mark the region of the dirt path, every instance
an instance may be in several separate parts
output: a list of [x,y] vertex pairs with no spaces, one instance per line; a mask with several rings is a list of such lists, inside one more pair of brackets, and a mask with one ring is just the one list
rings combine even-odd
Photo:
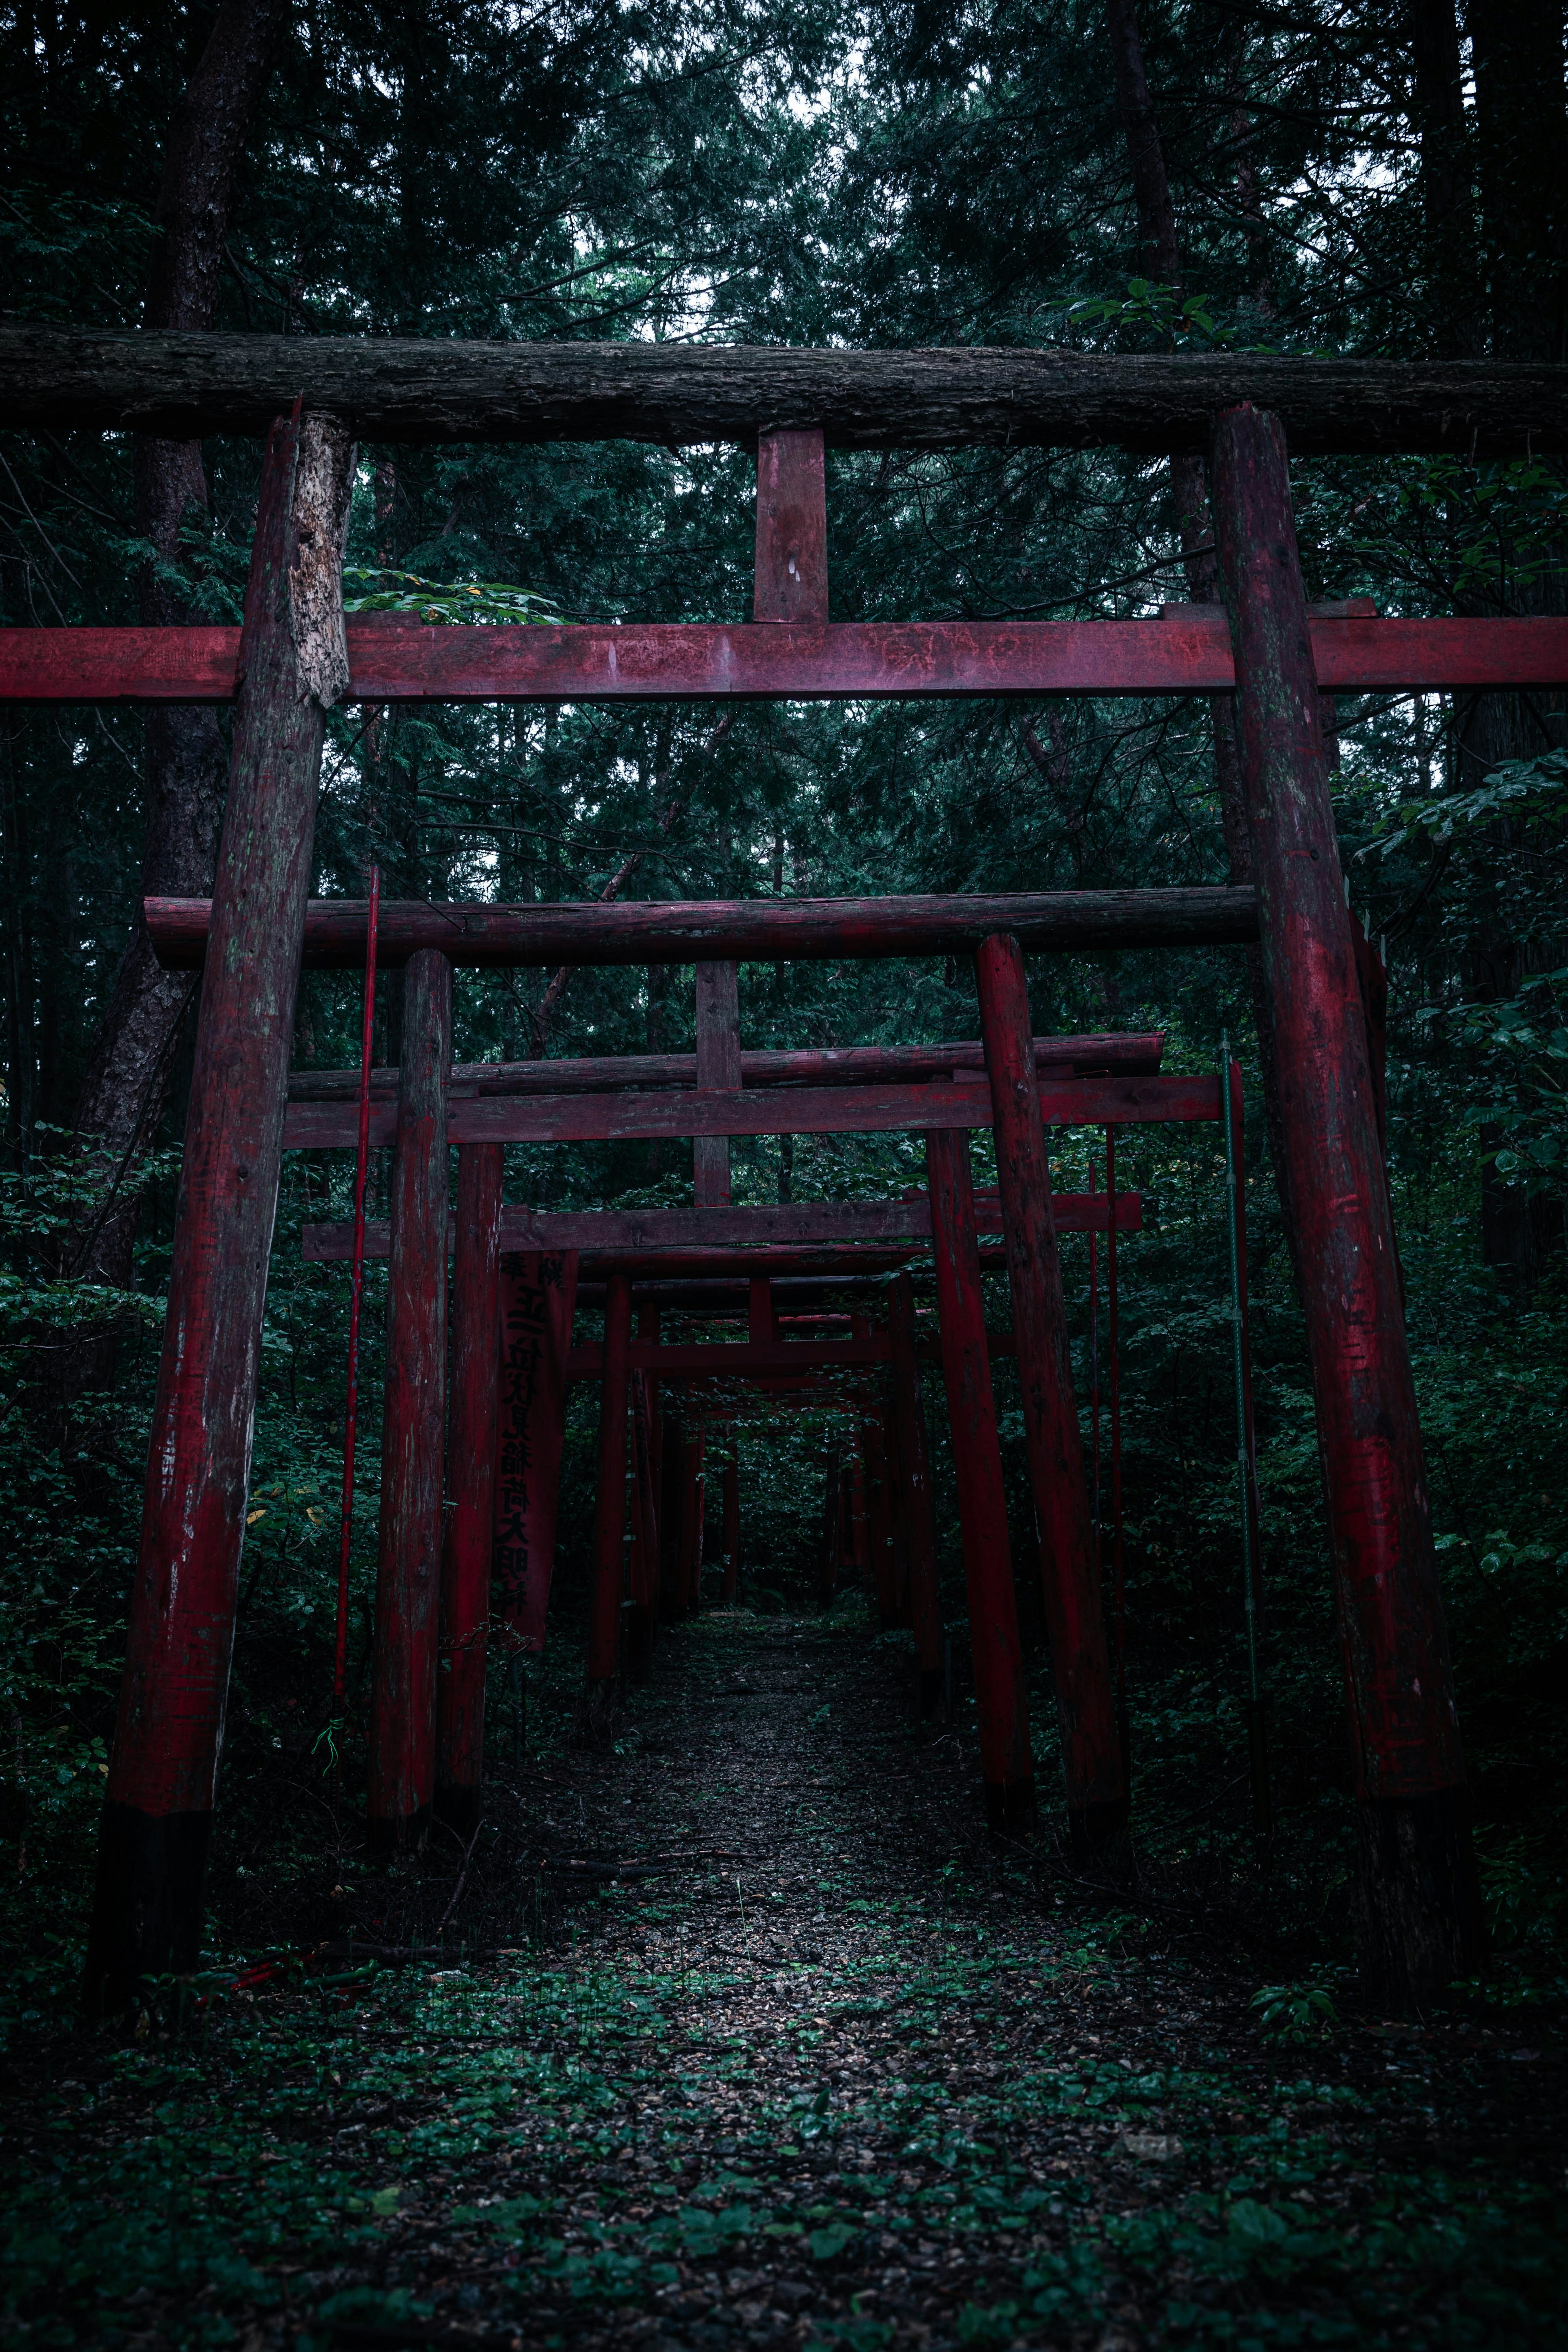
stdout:
[[[733,1615],[668,1635],[612,1756],[571,1755],[533,1786],[535,1850],[549,1860],[503,1954],[341,1986],[263,1987],[214,2010],[208,2040],[82,2058],[29,2105],[11,2259],[20,2343],[161,2344],[637,2346],[653,2352],[804,2342],[865,2347],[972,2345],[1531,2345],[1563,2340],[1561,2077],[1552,2052],[1458,2026],[1393,2033],[1369,2020],[1281,2050],[1260,2033],[1249,2002],[1257,1979],[1071,1879],[1053,1855],[997,1855],[980,1837],[972,1753],[915,1728],[901,1654],[860,1633]],[[523,1943],[528,1907],[546,1887],[580,1889],[547,1947]]]

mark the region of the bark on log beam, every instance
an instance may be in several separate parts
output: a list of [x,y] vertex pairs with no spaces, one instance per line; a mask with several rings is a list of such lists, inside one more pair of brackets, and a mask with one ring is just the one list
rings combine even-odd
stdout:
[[[696,962],[719,958],[779,961],[972,953],[985,937],[1006,930],[1029,952],[1244,943],[1257,938],[1257,898],[1251,887],[1201,887],[1029,894],[525,905],[487,902],[382,902],[378,928],[378,961],[391,967],[430,947],[462,969]],[[366,951],[367,902],[312,900],[307,913],[303,961],[308,968],[362,970]],[[210,912],[208,900],[147,899],[146,919],[161,964],[193,970],[204,962]]]
[[362,437],[381,442],[549,441],[622,437],[668,445],[719,441],[754,446],[762,432],[821,430],[831,447],[1081,446],[1113,444],[1139,452],[1205,451],[1216,415],[1248,400],[1279,415],[1296,454],[1442,451],[1517,458],[1568,446],[1568,368],[1553,364],[1393,362],[1290,355],[1092,355],[1057,350],[943,349],[863,352],[657,344],[104,332],[22,323],[0,329],[0,427],[143,431],[188,439],[220,433],[260,435],[303,387],[307,405],[350,420]]
[[[486,1096],[615,1091],[628,1087],[695,1087],[698,1071],[695,1054],[547,1058],[512,1064],[483,1062],[454,1065],[448,1079],[447,1100]],[[893,1079],[939,1078],[959,1070],[984,1071],[984,1045],[978,1039],[906,1047],[859,1047],[742,1051],[738,1086],[862,1084]],[[1035,1068],[1064,1075],[1094,1076],[1113,1070],[1127,1075],[1157,1075],[1165,1044],[1161,1033],[1089,1033],[1080,1035],[1034,1039]],[[354,1069],[294,1071],[289,1079],[289,1102],[359,1101],[361,1073]],[[396,1066],[381,1066],[371,1071],[371,1098],[393,1098],[397,1087]]]

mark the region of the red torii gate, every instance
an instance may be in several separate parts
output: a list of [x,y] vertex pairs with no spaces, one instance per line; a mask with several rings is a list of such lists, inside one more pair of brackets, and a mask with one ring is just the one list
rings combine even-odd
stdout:
[[[210,909],[190,944],[205,967],[127,1666],[110,1772],[87,1979],[89,2004],[124,2003],[145,1976],[193,1966],[233,1628],[267,1259],[283,1138],[295,996],[302,956],[347,919],[349,961],[363,954],[362,919],[332,908],[306,919],[323,710],[336,701],[445,698],[1235,692],[1253,866],[1252,888],[982,903],[932,926],[923,903],[903,926],[890,900],[875,942],[852,911],[853,946],[829,908],[690,909],[692,958],[979,950],[1015,1328],[1051,1350],[1040,1124],[1030,1088],[1009,1100],[1007,1073],[1028,1023],[1018,988],[1019,948],[1259,940],[1272,1007],[1281,1118],[1322,1443],[1364,1853],[1368,1965],[1391,1997],[1408,1998],[1473,1965],[1479,1947],[1466,1794],[1351,930],[1327,787],[1318,698],[1326,690],[1553,685],[1568,680],[1568,628],[1562,622],[1392,622],[1309,614],[1295,541],[1283,428],[1249,400],[1250,377],[1295,414],[1298,379],[1312,378],[1310,446],[1380,447],[1485,437],[1489,449],[1561,433],[1563,371],[1515,370],[1505,387],[1436,388],[1416,371],[1349,371],[1300,361],[1154,362],[1166,405],[1116,404],[1114,362],[1094,362],[1095,403],[1073,420],[1033,354],[962,355],[977,382],[955,402],[928,355],[900,355],[918,393],[854,415],[857,355],[724,353],[723,433],[759,433],[757,617],[752,628],[425,633],[342,625],[340,572],[355,415],[376,415],[374,344],[337,398],[273,415],[241,631],[7,631],[0,641],[0,693],[21,699],[234,699],[230,790]],[[826,622],[819,425],[858,445],[1081,437],[1187,447],[1207,432],[1214,518],[1227,609],[1129,624],[915,624],[875,632]],[[556,961],[568,937],[602,961],[643,961],[658,909],[563,909],[388,910],[385,957],[409,961],[412,999],[439,1034],[452,963],[494,961],[496,932],[512,927],[509,961]],[[0,419],[155,429],[172,400],[186,432],[234,424],[232,389],[201,365],[208,338],[162,339],[160,391],[135,394],[102,370],[103,337],[60,401],[38,393],[38,332],[9,341],[32,375],[15,395],[0,385]],[[681,423],[622,422],[621,394],[571,421],[533,425],[503,401],[441,401],[392,428],[402,437],[556,437],[563,431],[681,434]],[[974,1260],[961,1151],[938,1139],[932,1182],[938,1258]],[[399,1116],[425,1117],[413,1068],[447,1066],[428,1035],[410,1057]],[[1043,1390],[1030,1424],[1042,1464],[1057,1438]],[[755,392],[771,364],[793,387],[779,409]],[[969,1342],[958,1349],[959,1387],[984,1366]],[[287,360],[319,373],[329,353]],[[444,1250],[433,1282],[444,1313]]]

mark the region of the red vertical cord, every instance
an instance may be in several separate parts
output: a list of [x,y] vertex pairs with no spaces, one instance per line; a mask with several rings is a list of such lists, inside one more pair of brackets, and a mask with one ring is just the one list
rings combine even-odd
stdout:
[[1109,1207],[1107,1265],[1108,1286],[1108,1339],[1110,1367],[1111,1476],[1113,1557],[1116,1674],[1118,1711],[1125,1723],[1125,1638],[1120,1381],[1118,1342],[1119,1322],[1117,1202],[1114,1129],[1106,1127],[1106,1187]]
[[[1090,1334],[1092,1473],[1092,1522],[1095,1582],[1098,1589],[1103,1553],[1101,1520],[1102,1496],[1101,1457],[1101,1411],[1097,1235],[1092,1223],[1089,1237],[1090,1297]],[[1095,1192],[1095,1162],[1092,1152],[1088,1162],[1088,1189],[1092,1201]]]
[[340,1718],[345,1696],[349,1584],[357,1419],[360,1329],[365,1251],[365,1201],[367,1182],[380,881],[378,866],[371,867],[366,963],[361,1030],[361,1063],[356,1169],[350,1317],[336,1632],[333,1717]]

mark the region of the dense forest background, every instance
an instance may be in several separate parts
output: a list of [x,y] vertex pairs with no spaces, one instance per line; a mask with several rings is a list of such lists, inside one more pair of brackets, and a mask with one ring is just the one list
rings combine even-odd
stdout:
[[[150,320],[280,332],[1361,352],[1403,358],[1568,358],[1568,125],[1561,12],[1542,5],[1233,7],[1209,0],[1146,0],[1140,21],[1152,117],[1125,82],[1124,10],[1044,0],[919,0],[865,11],[824,1],[304,1],[246,13],[266,59],[207,279],[172,287],[160,177],[215,20],[208,6],[0,8],[5,315],[122,329]],[[1568,719],[1560,698],[1419,696],[1339,703],[1337,806],[1353,905],[1389,967],[1389,1160],[1493,1939],[1527,1978],[1554,1974],[1568,1918],[1561,1692],[1567,1656],[1563,879]],[[223,720],[14,708],[0,714],[5,1066],[0,1442],[5,1898],[21,1942],[68,1948],[79,1927],[134,1549],[193,1021],[190,985],[151,974],[135,913],[144,886],[204,887],[222,801]],[[359,895],[371,861],[400,897],[591,898],[636,853],[623,894],[683,897],[1218,882],[1231,870],[1207,702],[1011,704],[332,713],[318,836],[318,892]],[[1227,1029],[1248,1070],[1249,1203],[1276,1839],[1250,1840],[1219,1147],[1209,1129],[1129,1131],[1117,1173],[1145,1195],[1145,1232],[1122,1253],[1129,1681],[1143,1884],[1325,1964],[1348,1948],[1348,1779],[1305,1356],[1264,1130],[1245,960],[1222,952],[1040,960],[1030,970],[1036,1028],[1162,1028],[1167,1070],[1214,1068]],[[754,468],[747,451],[606,446],[361,450],[348,589],[450,617],[740,619],[749,613]],[[320,1842],[347,1311],[344,1271],[301,1264],[298,1226],[347,1201],[342,1158],[292,1154],[278,1222],[214,1884],[219,1932],[240,1941],[304,1930]],[[830,586],[835,618],[1134,615],[1187,595],[1204,537],[1167,465],[1111,453],[829,456]],[[259,453],[224,440],[169,460],[121,436],[39,435],[0,450],[0,614],[5,625],[238,615]],[[1566,476],[1554,461],[1299,463],[1294,489],[1311,592],[1405,614],[1563,612]],[[690,971],[579,973],[546,1012],[547,974],[459,976],[460,1057],[679,1048],[693,1036]],[[922,963],[744,970],[746,1045],[908,1042],[977,1034],[968,968]],[[826,1425],[804,1421],[745,1431],[743,1556],[756,1606],[802,1599],[816,1561]],[[880,1197],[923,1177],[913,1139],[737,1143],[737,1199]],[[591,1205],[689,1198],[689,1150],[624,1146],[509,1153],[508,1199]],[[576,1676],[597,1402],[581,1388],[572,1405],[557,1642],[528,1736],[566,1723]],[[355,1054],[358,987],[319,974],[302,991],[298,1063],[340,1067]],[[376,1467],[373,1346],[351,1660],[362,1693]],[[949,1619],[963,1642],[956,1512],[933,1394]],[[1021,1582],[1030,1565],[1020,1423],[999,1385]],[[1067,1244],[1087,1428],[1091,1381],[1086,1245]],[[1059,1179],[1081,1190],[1094,1139],[1060,1138]],[[396,1059],[398,1004],[384,989],[377,1057]],[[1038,1755],[1051,1754],[1039,1650]]]

